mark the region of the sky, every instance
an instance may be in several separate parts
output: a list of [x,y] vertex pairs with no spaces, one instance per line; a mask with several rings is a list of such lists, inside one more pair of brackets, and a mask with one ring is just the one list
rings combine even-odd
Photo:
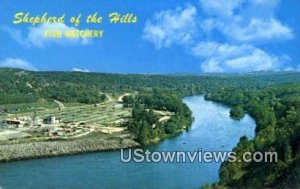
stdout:
[[[299,10],[300,0],[184,0],[75,0],[8,0],[0,0],[0,67],[14,67],[37,71],[74,71],[120,73],[224,73],[240,73],[262,71],[300,71],[300,14]],[[34,26],[27,24],[13,24],[14,16],[17,12],[29,13],[33,16],[41,15],[45,12],[53,16],[59,16],[63,14],[70,16],[81,14],[85,17],[96,12],[105,18],[102,24],[87,24],[83,22],[77,27],[68,22],[61,24],[41,24]],[[43,37],[43,31],[50,28],[55,28],[63,30],[72,29],[104,29],[104,38],[86,39],[51,39]],[[138,24],[108,24],[107,15],[113,12],[124,13],[132,13],[138,17]]]

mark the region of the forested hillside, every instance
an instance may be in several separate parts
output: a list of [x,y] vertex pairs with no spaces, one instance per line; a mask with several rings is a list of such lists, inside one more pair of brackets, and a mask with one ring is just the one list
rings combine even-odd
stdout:
[[[238,155],[238,159],[242,161],[242,152],[253,152],[257,151],[262,152],[276,151],[278,154],[278,162],[269,163],[243,162],[239,162],[233,163],[227,162],[223,164],[220,170],[220,185],[230,187],[267,188],[265,187],[288,188],[299,188],[300,186],[300,132],[300,83],[292,84],[278,84],[267,87],[261,90],[246,91],[238,89],[224,90],[220,90],[212,94],[207,94],[205,98],[224,103],[228,105],[241,107],[251,115],[256,121],[256,136],[253,140],[249,140],[245,137],[242,137],[238,145],[234,150]],[[217,184],[214,188],[221,188]]]
[[31,72],[17,69],[3,68],[0,71],[0,104],[28,102],[34,102],[39,98],[46,98],[59,100],[65,102],[72,102],[93,103],[105,100],[105,96],[101,93],[107,93],[116,94],[125,92],[142,91],[155,87],[169,89],[174,91],[182,96],[187,95],[192,95],[200,93],[206,93],[216,91],[220,89],[231,88],[241,88],[249,90],[260,88],[274,83],[291,82],[300,82],[300,78],[298,73],[254,74],[242,75],[204,75],[199,76],[183,75],[179,76],[169,75],[138,75],[130,74],[126,75],[116,74],[87,73],[75,72]]

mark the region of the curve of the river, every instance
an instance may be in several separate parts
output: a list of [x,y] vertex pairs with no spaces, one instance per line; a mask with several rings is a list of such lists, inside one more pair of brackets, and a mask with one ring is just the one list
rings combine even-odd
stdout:
[[[120,152],[100,152],[73,156],[51,158],[23,161],[0,164],[0,187],[7,189],[22,188],[26,189],[43,188],[47,189],[58,188],[70,188],[74,189],[87,188],[91,189],[95,188],[173,188],[199,188],[202,184],[214,182],[218,180],[218,170],[221,163],[149,163],[122,163],[120,160]],[[167,139],[156,145],[147,148],[153,151],[197,151],[200,147],[203,151],[230,151],[238,142],[240,137],[245,135],[250,139],[254,137],[255,123],[253,119],[247,115],[240,121],[232,120],[229,116],[229,108],[213,102],[204,100],[203,96],[193,96],[182,99],[189,107],[193,113],[195,119],[191,129],[177,137],[171,139]]]

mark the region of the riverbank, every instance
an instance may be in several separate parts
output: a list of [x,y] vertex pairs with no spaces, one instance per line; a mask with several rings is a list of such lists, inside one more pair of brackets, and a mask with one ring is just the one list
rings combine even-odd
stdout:
[[[100,133],[95,133],[79,138],[72,140],[66,140],[30,142],[24,143],[8,144],[0,145],[0,162],[10,162],[15,161],[35,159],[44,158],[82,154],[91,152],[112,151],[121,149],[134,148],[142,145],[136,142],[129,132],[119,136],[111,136],[105,133]],[[181,134],[185,130],[181,129],[172,135],[166,135],[161,138],[158,137],[150,141],[148,145],[152,145],[157,144],[165,139],[175,137]]]
[[116,150],[126,148],[137,147],[141,145],[134,141],[130,135],[128,134],[123,137],[115,137],[107,135],[104,138],[102,133],[97,133],[88,136],[73,140],[64,141],[66,140],[53,141],[37,142],[32,142],[16,144],[12,144],[0,145],[0,162],[6,162],[22,160],[42,158],[49,157],[62,156],[79,154],[91,152],[103,151]]

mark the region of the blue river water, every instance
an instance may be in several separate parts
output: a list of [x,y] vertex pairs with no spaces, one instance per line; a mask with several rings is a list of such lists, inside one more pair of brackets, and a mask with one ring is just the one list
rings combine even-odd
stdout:
[[[101,152],[70,156],[40,159],[6,163],[0,164],[0,188],[9,189],[41,189],[39,188],[51,189],[62,188],[73,189],[90,188],[88,189],[111,188],[152,188],[163,189],[197,188],[206,183],[211,183],[219,180],[218,173],[221,163],[165,163],[161,162],[157,163],[122,163],[120,159],[121,155],[119,151],[113,152]],[[250,139],[254,137],[255,122],[251,117],[247,115],[240,121],[235,121],[229,117],[229,108],[213,102],[204,100],[203,96],[193,96],[182,99],[192,111],[195,119],[190,130],[174,138],[167,139],[156,145],[145,148],[154,151],[197,151],[200,147],[203,151],[230,151],[238,142],[240,138],[245,135]]]

